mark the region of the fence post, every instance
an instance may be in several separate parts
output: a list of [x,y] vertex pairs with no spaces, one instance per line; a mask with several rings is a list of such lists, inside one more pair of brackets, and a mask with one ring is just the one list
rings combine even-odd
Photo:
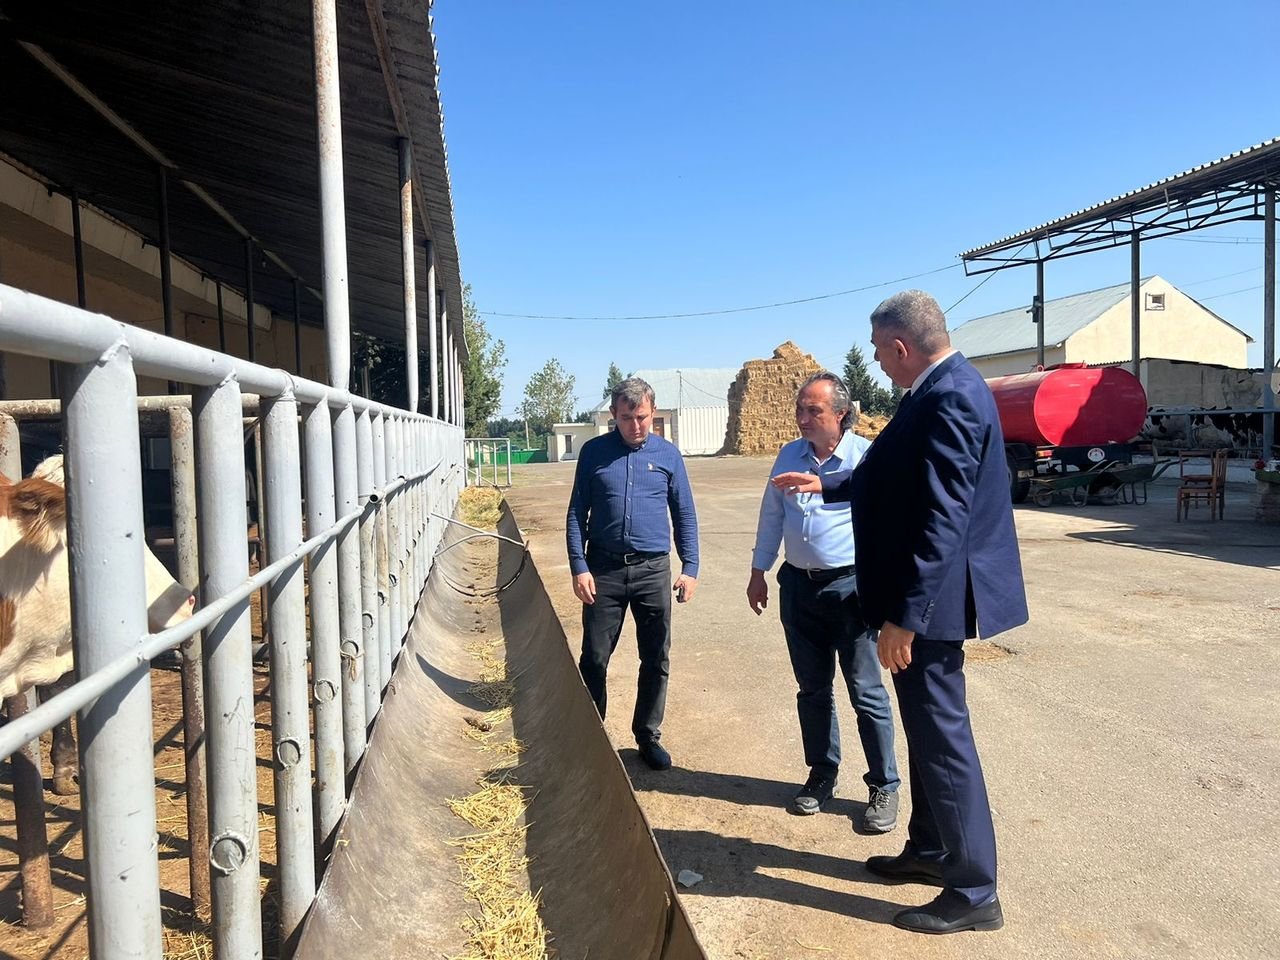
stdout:
[[[204,639],[207,760],[209,777],[210,857],[215,955],[218,960],[238,960],[262,956],[254,696],[249,602],[246,597],[209,628]],[[247,516],[244,493],[245,463],[241,415],[241,394],[238,382],[231,377],[216,387],[196,388],[192,407],[196,430],[197,487],[202,597],[209,604],[240,587],[248,577]]]
[[[77,671],[84,677],[137,647],[147,632],[143,523],[136,382],[129,347],[118,341],[96,361],[64,368],[69,386],[65,411],[68,556],[70,567],[73,648]],[[149,664],[143,662],[120,683],[79,713],[80,780],[85,829],[84,851],[89,882],[88,908],[90,953],[97,960],[160,960],[163,953],[158,870],[152,716]]]
[[361,573],[361,622],[365,650],[370,652],[366,659],[365,688],[365,725],[372,724],[380,703],[381,677],[381,662],[379,638],[379,618],[376,505],[370,508],[369,501],[375,488],[373,464],[372,418],[368,410],[363,410],[356,422],[359,504],[364,509],[359,525]]
[[[389,575],[388,505],[385,499],[376,505],[376,522],[375,556],[378,590],[378,612],[377,621],[378,645],[371,654],[378,662],[380,674],[379,699],[390,678],[390,654],[394,619],[392,613]],[[387,482],[386,470],[385,425],[383,413],[376,413],[372,419],[372,444],[374,489],[381,490]]]
[[[318,547],[309,562],[309,590],[316,755],[317,826],[322,858],[327,852],[345,805],[345,781],[342,701],[340,695],[342,684],[336,544],[330,540]],[[327,405],[319,404],[306,411],[304,446],[308,537],[313,537],[335,523],[334,471],[332,421]]]
[[[278,861],[281,894],[280,929],[282,944],[291,944],[315,896],[315,870],[306,646],[307,642],[303,565],[300,559],[271,579],[270,602],[272,763],[274,774]],[[301,471],[297,404],[291,392],[263,402],[264,494],[270,528],[267,563],[274,563],[288,556],[302,544]]]
[[[344,667],[342,691],[345,769],[348,775],[352,773],[363,754],[366,742],[366,725],[364,703],[365,673],[373,665],[369,649],[363,645],[360,605],[361,562],[358,530],[353,526],[343,531],[338,538],[338,570],[340,649]],[[358,507],[356,466],[357,452],[354,409],[348,403],[338,410],[334,418],[334,476],[336,513],[343,517]]]
[[[180,645],[182,688],[190,885],[193,913],[206,920],[210,914],[209,835],[205,745],[205,716],[202,636],[198,631]],[[196,591],[200,580],[195,477],[195,459],[191,410],[181,407],[170,407],[169,414],[170,456],[174,535],[178,581],[185,587]]]

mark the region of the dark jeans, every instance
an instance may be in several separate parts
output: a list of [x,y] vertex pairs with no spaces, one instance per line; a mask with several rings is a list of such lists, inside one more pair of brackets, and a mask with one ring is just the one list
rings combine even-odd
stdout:
[[607,700],[606,676],[609,661],[619,639],[626,611],[630,608],[636,627],[640,667],[632,730],[638,744],[659,740],[668,684],[668,660],[672,600],[670,562],[666,555],[628,565],[615,558],[588,555],[588,564],[595,581],[596,595],[594,605],[583,605],[583,646],[579,666],[581,674],[603,720],[606,714]]
[[875,632],[867,629],[860,612],[853,574],[824,583],[811,580],[805,572],[785,563],[779,571],[780,615],[798,688],[797,707],[806,763],[814,773],[836,776],[842,758],[833,686],[837,660],[850,695],[868,770],[863,779],[868,786],[896,792],[900,785],[893,745],[894,735],[889,697],[883,683],[876,648]]
[[985,783],[972,732],[966,700],[963,644],[916,637],[912,644],[912,661],[909,668],[893,675],[908,750],[912,809],[908,830],[908,849],[919,857],[941,863],[944,884],[976,906],[988,902],[996,891],[996,842]]

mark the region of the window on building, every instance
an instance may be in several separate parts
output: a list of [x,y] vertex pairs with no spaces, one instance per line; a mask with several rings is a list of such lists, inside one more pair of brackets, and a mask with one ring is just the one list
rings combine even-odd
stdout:
[[1165,308],[1165,301],[1166,295],[1163,293],[1151,293],[1149,292],[1145,294],[1145,309],[1149,311],[1163,311]]

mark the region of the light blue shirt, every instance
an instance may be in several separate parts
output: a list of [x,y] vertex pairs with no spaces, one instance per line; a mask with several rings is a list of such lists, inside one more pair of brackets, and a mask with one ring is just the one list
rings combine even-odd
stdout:
[[[855,556],[851,514],[847,503],[826,504],[820,493],[786,494],[767,483],[759,514],[752,568],[767,572],[777,560],[780,546],[785,543],[785,561],[802,569],[831,569],[854,565]],[[807,472],[819,475],[847,472],[855,468],[870,445],[868,441],[847,430],[831,456],[820,463],[809,441],[800,438],[783,446],[771,470],[770,477],[786,472]]]

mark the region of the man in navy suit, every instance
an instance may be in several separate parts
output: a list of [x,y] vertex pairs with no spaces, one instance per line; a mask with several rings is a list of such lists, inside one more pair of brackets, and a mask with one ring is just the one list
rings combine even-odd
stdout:
[[827,502],[850,501],[854,523],[858,593],[866,623],[879,628],[878,653],[882,665],[892,672],[908,749],[912,810],[906,846],[900,855],[868,858],[869,871],[890,881],[923,883],[944,888],[932,902],[895,915],[896,926],[926,934],[999,929],[1004,922],[996,890],[996,844],[985,784],[972,733],[965,694],[963,641],[978,636],[988,638],[1025,622],[1028,616],[1008,485],[1002,433],[994,400],[983,378],[950,344],[942,310],[931,296],[909,290],[886,299],[870,316],[875,357],[890,380],[907,391],[897,412],[852,473],[820,478],[798,473],[779,475],[772,482],[790,492],[822,492]]

